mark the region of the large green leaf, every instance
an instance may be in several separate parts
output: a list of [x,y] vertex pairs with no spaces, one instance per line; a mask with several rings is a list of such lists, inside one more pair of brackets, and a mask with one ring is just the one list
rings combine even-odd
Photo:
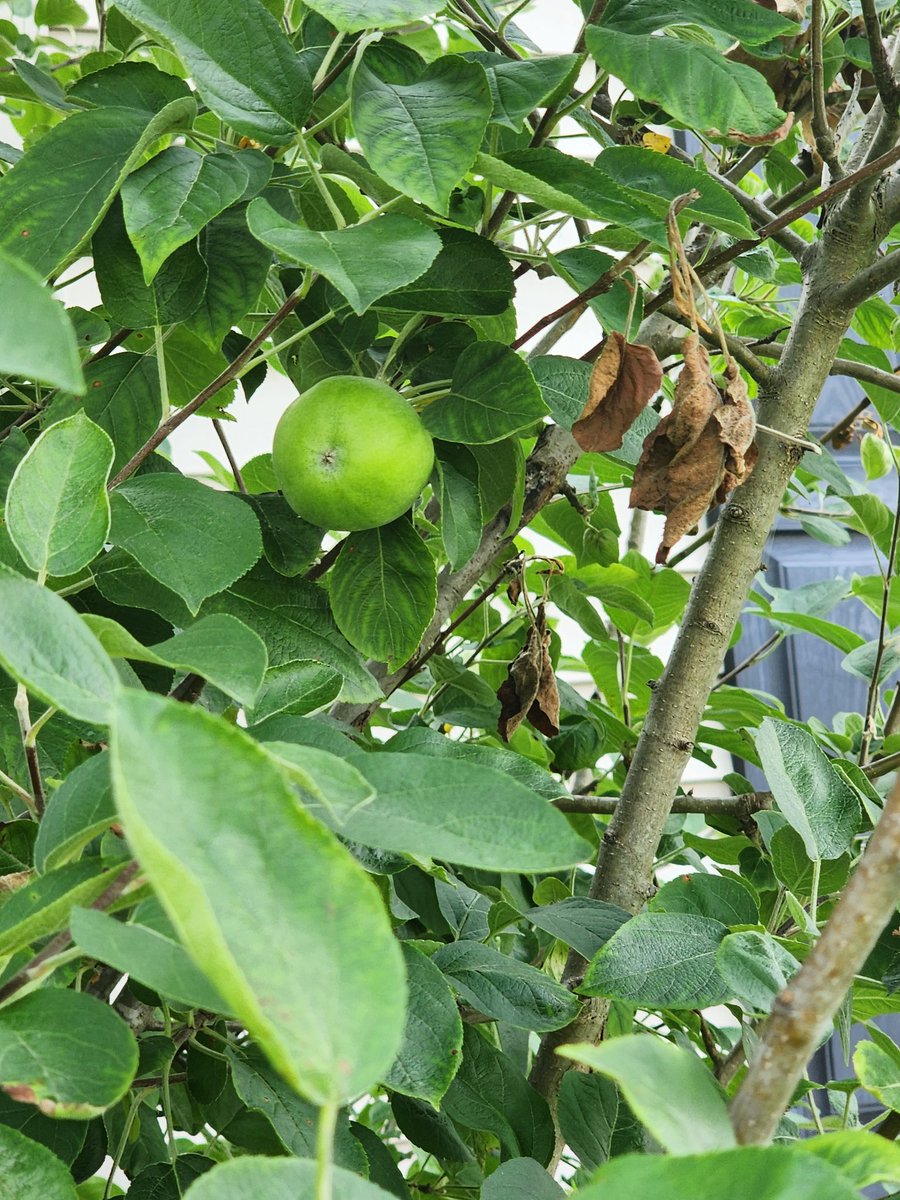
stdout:
[[534,1159],[528,1157],[511,1159],[500,1165],[485,1181],[481,1190],[481,1200],[520,1200],[527,1196],[529,1200],[563,1200],[565,1194],[559,1184],[554,1181],[543,1166]]
[[182,598],[194,614],[204,599],[222,590],[248,571],[261,555],[262,545],[258,522],[250,509],[235,497],[215,491],[196,481],[172,472],[133,477],[117,487],[111,497],[112,517],[110,540],[131,554],[148,573]]
[[8,531],[24,561],[33,571],[54,576],[73,575],[93,560],[102,549],[109,533],[110,511],[106,485],[114,456],[114,447],[109,435],[83,414],[79,413],[56,423],[41,434],[18,465],[7,492],[5,514]]
[[679,24],[694,24],[704,28],[712,27],[726,33],[748,45],[762,44],[778,36],[797,34],[800,28],[797,22],[750,0],[689,0],[674,7],[663,0],[609,0],[598,22],[601,29],[617,29],[630,34],[652,33],[660,29]]
[[528,59],[510,60],[496,53],[477,52],[466,56],[482,65],[487,75],[493,102],[492,121],[513,130],[520,130],[526,117],[544,101],[559,89],[577,69],[578,57],[572,54],[550,55]]
[[553,870],[585,860],[590,854],[589,845],[576,835],[561,813],[519,783],[500,772],[467,761],[431,758],[414,754],[373,753],[354,757],[353,764],[377,790],[374,800],[360,808],[354,799],[342,805],[342,796],[330,796],[330,812],[309,800],[313,812],[343,836],[375,848],[409,853],[422,858],[432,857],[487,870],[522,871]]
[[[126,692],[116,709],[111,742],[114,793],[131,844],[185,945],[285,1079],[315,1103],[344,1101],[371,1087],[388,1068],[401,1040],[405,1009],[405,980],[401,956],[377,892],[347,851],[297,804],[285,778],[262,747],[235,727],[204,712],[146,693]],[[222,780],[227,779],[228,805],[222,805]]]
[[49,1149],[16,1130],[0,1123],[0,1200],[23,1200],[27,1197],[43,1200],[77,1200],[74,1182],[65,1164]]
[[141,260],[145,282],[149,284],[167,258],[180,246],[196,237],[207,223],[241,198],[247,188],[249,176],[239,154],[217,153],[201,154],[183,145],[167,148],[126,179],[122,187],[122,199],[124,222],[130,238]]
[[[282,710],[307,712],[332,699],[340,692],[345,701],[366,703],[383,695],[359,653],[351,647],[336,627],[325,592],[313,584],[287,579],[274,573],[262,574],[258,567],[252,576],[245,576],[206,602],[203,612],[225,612],[234,615],[261,637],[268,651],[269,668],[254,710],[254,722]],[[325,687],[324,700],[316,700],[314,693],[317,687]],[[305,699],[312,697],[309,707],[303,707]],[[331,691],[329,680],[337,684]]]
[[494,243],[470,231],[448,227],[439,231],[441,250],[426,271],[413,282],[386,297],[383,305],[393,311],[430,313],[443,316],[454,315],[475,316],[498,315],[506,312],[513,298],[514,283],[510,261]]
[[425,543],[407,519],[401,518],[386,526],[350,534],[344,543],[330,576],[331,607],[338,627],[351,644],[373,659],[384,662],[392,669],[411,658],[434,612],[437,595],[435,562]]
[[0,1010],[0,1075],[5,1089],[14,1090],[17,1098],[37,1105],[50,1116],[88,1120],[123,1098],[134,1076],[138,1060],[138,1046],[130,1029],[111,1007],[91,995],[62,988],[52,988],[35,991]]
[[528,910],[524,915],[538,928],[544,930],[574,949],[586,959],[590,960],[621,926],[631,919],[631,914],[615,905],[585,897],[571,897],[557,902]]
[[835,1167],[859,1189],[865,1188],[877,1183],[888,1183],[895,1187],[900,1183],[900,1146],[894,1141],[878,1136],[873,1137],[868,1129],[830,1131],[827,1135],[802,1139],[794,1144],[796,1151],[814,1155]]
[[0,252],[0,293],[4,298],[4,316],[0,328],[0,374],[22,376],[32,381],[83,393],[85,384],[78,356],[75,335],[70,321],[61,305],[43,285],[40,276],[28,265]]
[[783,1146],[767,1147],[747,1146],[734,1149],[681,1157],[667,1157],[656,1155],[632,1155],[616,1158],[601,1168],[590,1184],[578,1191],[579,1200],[633,1200],[637,1197],[663,1197],[667,1200],[726,1200],[811,1200],[858,1200],[857,1190],[835,1167]]
[[691,42],[645,34],[626,33],[604,27],[590,26],[586,33],[587,46],[598,63],[642,99],[660,104],[675,118],[689,127],[717,138],[757,141],[777,140],[776,133],[786,120],[763,76],[748,66],[729,61],[717,50]]
[[218,349],[229,330],[252,308],[264,285],[271,261],[270,251],[251,235],[247,227],[245,209],[239,206],[229,210],[208,224],[199,236],[199,250],[207,265],[206,283],[197,307],[186,322],[186,326],[209,346]]
[[70,929],[73,940],[84,953],[114,968],[184,1007],[198,1008],[217,1013],[227,1013],[229,1008],[217,991],[180,945],[162,933],[136,922],[125,924],[100,911],[77,907],[71,914]]
[[440,241],[437,235],[423,224],[406,217],[390,214],[340,230],[310,231],[284,218],[264,198],[256,198],[247,209],[247,221],[253,235],[287,261],[300,263],[321,273],[345,296],[356,313],[362,314],[379,298],[422,276],[440,251]]
[[49,407],[47,420],[56,421],[81,411],[110,436],[114,445],[113,473],[117,472],[156,430],[161,418],[158,372],[153,357],[123,351],[106,357],[85,366],[86,395],[80,399],[70,396],[60,396]]
[[696,1054],[649,1034],[616,1037],[598,1046],[588,1044],[565,1046],[561,1054],[614,1080],[631,1108],[663,1148],[673,1155],[693,1154],[733,1146],[735,1141],[723,1094],[709,1071]]
[[[700,192],[682,211],[692,217],[733,236],[745,238],[754,236],[748,217],[736,199],[709,174],[669,156],[636,146],[615,146],[602,151],[593,165],[621,187],[639,193],[641,204],[666,206],[678,197],[692,191]],[[754,5],[754,11],[767,13],[766,9]]]
[[512,1026],[542,1032],[561,1028],[572,1020],[582,1005],[567,988],[536,968],[475,941],[457,941],[440,948],[431,960],[450,980],[461,997],[479,1012]]
[[716,954],[719,944],[728,932],[727,927],[714,920],[680,913],[668,914],[642,913],[623,925],[594,957],[588,968],[580,991],[587,995],[601,995],[632,1002],[647,1008],[700,1008],[719,1003],[728,998],[729,990],[716,969]]
[[484,340],[468,346],[460,355],[453,373],[450,394],[427,405],[421,413],[423,423],[434,436],[446,441],[479,444],[495,442],[535,424],[548,412],[539,387],[525,361],[506,345]]
[[69,772],[60,786],[49,797],[34,846],[34,867],[39,872],[44,873],[76,857],[82,848],[115,821],[115,809],[110,784],[108,754],[98,754],[88,759]]
[[447,212],[451,191],[474,162],[486,126],[492,112],[492,97],[485,72],[479,65],[450,54],[431,63],[413,84],[394,84],[379,78],[364,59],[355,73],[351,95],[351,113],[355,133],[371,166],[387,183],[441,213]]
[[109,705],[119,687],[119,680],[113,664],[97,640],[67,603],[55,594],[0,564],[0,663],[6,671],[44,701],[81,720],[101,724],[106,724]]
[[409,1000],[405,1033],[397,1057],[383,1080],[391,1090],[422,1099],[438,1107],[458,1068],[463,1038],[463,1026],[453,995],[446,980],[433,960],[408,943],[402,945],[406,965]]
[[836,859],[847,850],[858,828],[861,816],[859,802],[854,792],[832,765],[811,734],[797,725],[766,718],[755,735],[755,744],[769,785],[782,812],[790,825],[801,835],[810,859]]
[[435,463],[438,481],[438,493],[441,517],[441,537],[451,570],[457,570],[473,556],[480,543],[484,520],[478,484],[479,466],[472,453],[464,446],[445,444],[438,447]]
[[885,1036],[880,1036],[877,1041],[863,1041],[858,1044],[853,1056],[853,1065],[860,1084],[878,1098],[884,1105],[893,1110],[900,1111],[900,1052],[895,1044],[885,1045]]
[[533,1157],[544,1165],[549,1161],[555,1140],[553,1123],[546,1100],[528,1083],[519,1067],[506,1055],[493,1047],[473,1026],[466,1026],[464,1039],[463,1062],[442,1103],[442,1110],[456,1122],[468,1128],[492,1133],[499,1139],[504,1158]]
[[144,110],[125,108],[98,109],[73,114],[42,137],[0,181],[0,249],[25,261],[43,277],[52,274],[74,256],[77,249],[96,229],[125,177],[140,159],[146,147],[166,133],[191,121],[196,110],[193,99],[186,97],[171,102],[156,115]]
[[736,998],[751,1011],[765,1014],[771,1011],[774,1000],[800,966],[799,961],[770,934],[749,930],[728,935],[720,945],[716,959],[718,970]]
[[122,626],[109,618],[86,614],[83,618],[111,657],[152,663],[198,674],[243,705],[251,706],[261,686],[267,663],[267,653],[261,638],[235,617],[222,613],[201,618],[169,639],[151,648],[144,647]]
[[344,32],[352,33],[371,28],[388,28],[405,25],[436,13],[443,7],[442,0],[312,0],[307,7],[321,14],[336,28]]
[[188,69],[206,103],[219,117],[243,135],[279,146],[291,141],[308,116],[311,103],[311,85],[308,73],[276,19],[259,0],[217,0],[215,6],[188,4],[175,0],[117,0],[117,6],[127,17],[171,45]]
[[[315,1200],[317,1188],[317,1164],[312,1160],[293,1158],[267,1158],[250,1156],[220,1164],[191,1186],[186,1194],[186,1200],[246,1200],[249,1196],[267,1200]],[[341,1200],[391,1200],[389,1193],[357,1175],[339,1167],[334,1167],[334,1195]]]
[[759,920],[759,907],[750,890],[733,876],[706,874],[699,871],[674,878],[663,885],[648,904],[649,911],[688,913],[716,920],[728,926],[756,924]]
[[569,1070],[563,1079],[558,1104],[558,1118],[561,1134],[584,1168],[593,1170],[618,1153],[643,1149],[644,1137],[643,1129],[629,1110],[612,1080],[598,1073],[586,1073]]

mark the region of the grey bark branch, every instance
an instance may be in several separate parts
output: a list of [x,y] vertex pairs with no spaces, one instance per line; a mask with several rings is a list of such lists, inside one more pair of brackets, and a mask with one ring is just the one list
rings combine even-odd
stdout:
[[822,935],[801,968],[776,1000],[775,1008],[762,1031],[758,1048],[731,1107],[731,1118],[739,1143],[767,1143],[770,1139],[816,1047],[831,1028],[833,1016],[884,927],[895,912],[900,895],[900,781],[894,787],[860,863],[834,909]]
[[[726,816],[742,819],[770,807],[773,799],[771,792],[757,792],[727,797],[703,797],[689,794],[675,797],[670,812],[679,814],[694,813],[719,817]],[[573,795],[569,797],[562,797],[552,802],[560,811],[579,814],[600,815],[610,815],[614,813],[618,804],[618,797],[605,797]]]

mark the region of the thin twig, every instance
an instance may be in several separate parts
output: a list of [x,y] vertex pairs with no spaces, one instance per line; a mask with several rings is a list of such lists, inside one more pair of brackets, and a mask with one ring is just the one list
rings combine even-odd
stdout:
[[172,414],[156,431],[109,482],[108,488],[112,489],[128,479],[169,435],[231,381],[237,378],[242,369],[273,332],[295,308],[300,299],[300,291],[296,291],[287,298],[259,332],[216,378],[207,385],[186,405]]
[[712,688],[713,692],[726,684],[767,656],[783,639],[785,635],[780,631],[776,631],[759,647],[734,667],[719,677]]
[[[771,808],[773,797],[769,791],[728,797],[704,797],[692,795],[676,796],[670,810],[677,814],[699,814],[710,816],[744,819],[756,812]],[[592,815],[610,815],[615,812],[619,797],[608,796],[572,795],[554,799],[551,803],[562,812]]]
[[876,8],[875,0],[861,0],[861,5],[867,39],[869,46],[873,75],[883,107],[888,114],[896,113],[900,100],[900,85],[894,75],[883,40],[882,31]]
[[825,99],[823,48],[824,0],[812,0],[810,31],[812,77],[812,113],[811,124],[817,152],[827,166],[831,180],[839,179],[841,170],[834,139],[828,120]]
[[310,567],[303,577],[304,581],[311,582],[317,580],[329,570],[336,560],[347,539],[346,537],[339,541],[324,553],[320,559]]
[[240,469],[228,442],[221,420],[213,417],[212,423],[233,474],[239,492],[244,495],[248,494],[247,489],[241,474]]
[[39,819],[44,814],[45,800],[37,747],[33,739],[29,737],[32,727],[27,691],[24,684],[18,683],[14,703],[18,718],[23,746],[33,794],[33,814]]
[[897,496],[888,557],[883,582],[883,590],[877,647],[868,690],[864,724],[858,761],[860,766],[866,765],[872,740],[875,734],[875,717],[879,702],[881,684],[880,675],[886,648],[891,585],[897,558],[898,538],[900,534],[900,468],[895,467],[897,478]]
[[867,396],[863,396],[857,404],[822,435],[820,441],[824,444],[837,441],[848,431],[859,416],[870,406],[871,402]]

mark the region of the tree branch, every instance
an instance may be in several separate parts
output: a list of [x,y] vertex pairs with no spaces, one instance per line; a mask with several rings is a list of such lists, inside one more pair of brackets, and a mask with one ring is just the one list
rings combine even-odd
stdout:
[[844,295],[848,303],[858,305],[868,298],[877,294],[900,278],[900,250],[896,250],[878,259],[856,276],[844,289]]
[[896,114],[900,101],[900,85],[894,75],[884,43],[881,27],[876,8],[875,0],[860,0],[872,65],[872,72],[885,113]]
[[[690,794],[674,797],[670,811],[677,814],[695,813],[710,816],[746,819],[754,813],[771,808],[773,798],[771,792],[758,792],[728,797],[703,797]],[[618,802],[618,797],[601,797],[585,795],[574,795],[555,799],[552,804],[562,812],[593,815],[614,815]]]
[[900,785],[898,781],[886,803],[879,822],[854,873],[834,909],[824,931],[801,968],[777,998],[773,1012],[763,1028],[756,1053],[731,1106],[731,1119],[739,1143],[768,1143],[816,1047],[824,1037],[856,974],[875,944],[880,933],[895,912],[900,893]]
[[827,167],[832,181],[840,178],[841,170],[834,138],[828,121],[825,97],[823,49],[824,0],[812,0],[810,33],[812,80],[812,110],[811,125],[817,152]]

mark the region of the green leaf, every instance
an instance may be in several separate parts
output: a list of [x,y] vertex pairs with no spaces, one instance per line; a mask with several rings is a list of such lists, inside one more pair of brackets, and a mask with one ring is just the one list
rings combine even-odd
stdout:
[[789,823],[802,837],[807,853],[811,859],[836,859],[849,848],[860,822],[860,806],[856,795],[832,765],[811,734],[796,724],[765,718],[755,736],[756,748],[769,785],[781,811]]
[[100,724],[106,724],[109,705],[119,688],[119,678],[112,663],[100,644],[69,605],[55,594],[0,564],[0,663],[6,671],[41,699],[77,719]]
[[524,914],[532,924],[557,938],[575,950],[585,959],[590,960],[621,926],[631,919],[631,914],[615,905],[583,897],[571,897],[557,902],[530,909]]
[[509,60],[495,53],[484,52],[467,55],[470,60],[478,62],[486,72],[491,92],[493,107],[491,121],[515,131],[521,130],[525,118],[563,85],[577,68],[578,58],[574,54],[550,55],[532,59]]
[[77,1200],[73,1179],[66,1165],[50,1150],[16,1130],[0,1123],[0,1196],[7,1200],[32,1196],[41,1200]]
[[38,0],[35,9],[34,18],[37,25],[58,26],[66,25],[79,26],[85,24],[88,20],[88,16],[83,7],[74,0]]
[[206,282],[197,307],[186,321],[186,327],[214,349],[218,349],[231,328],[252,309],[265,283],[272,255],[248,230],[245,208],[239,206],[223,213],[204,228],[199,236],[199,250],[207,266]]
[[147,147],[167,132],[191,122],[195,111],[194,101],[187,96],[169,103],[156,116],[145,110],[111,108],[75,113],[53,128],[33,146],[20,162],[0,179],[0,250],[24,261],[44,277],[57,272],[96,229],[123,180],[140,159]]
[[494,770],[466,761],[430,758],[414,754],[375,753],[354,758],[354,765],[376,789],[376,798],[362,809],[329,815],[316,809],[316,814],[345,837],[371,847],[409,853],[420,858],[437,858],[486,870],[525,871],[553,870],[585,860],[591,854],[587,843],[577,836],[561,813],[514,780]]
[[249,183],[249,175],[238,154],[228,153],[201,154],[184,146],[169,146],[125,180],[121,189],[124,221],[129,236],[141,260],[145,284],[149,284],[165,261],[177,248],[196,237],[207,223],[241,198]]
[[510,151],[501,155],[478,154],[475,169],[496,186],[525,195],[546,207],[580,218],[618,222],[661,244],[665,244],[665,215],[659,200],[622,187],[602,170],[552,147],[547,146]]
[[580,992],[586,995],[601,995],[651,1008],[701,1008],[720,1003],[728,997],[729,992],[716,967],[715,957],[719,944],[727,933],[727,927],[717,921],[680,913],[670,914],[642,913],[623,925],[594,957],[589,966]]
[[716,960],[719,971],[734,996],[751,1011],[758,1013],[770,1013],[775,998],[800,966],[799,961],[770,935],[752,931],[745,931],[728,935],[720,945]]
[[637,35],[591,26],[586,33],[587,46],[596,61],[642,99],[660,104],[679,122],[715,138],[760,141],[778,140],[775,135],[786,119],[764,77],[748,66],[727,60],[718,50],[672,38],[660,38],[650,34]]
[[183,322],[196,311],[206,286],[208,271],[195,240],[184,244],[166,261],[149,286],[144,283],[142,265],[125,229],[121,203],[116,199],[93,238],[94,269],[104,307],[111,319],[128,328],[137,330]]
[[61,396],[52,403],[48,411],[48,419],[55,422],[80,411],[109,435],[114,445],[113,473],[117,472],[147,440],[155,431],[161,420],[161,407],[157,367],[152,357],[121,351],[85,366],[86,395],[81,399]]
[[892,470],[895,464],[891,446],[883,438],[868,432],[863,436],[860,446],[860,455],[862,465],[868,480],[881,478]]
[[[97,71],[84,75],[70,86],[67,95],[87,102],[93,107],[105,107],[144,110],[150,113],[158,112],[173,101],[192,97],[191,89],[185,80],[158,68],[150,61],[122,61]],[[107,22],[107,30],[112,29],[116,23],[125,21],[117,12]],[[139,31],[128,23],[135,41],[140,37]]]
[[678,877],[664,884],[648,903],[648,911],[686,913],[714,919],[728,926],[756,924],[759,920],[759,908],[749,889],[732,876],[706,874],[701,871]]
[[546,405],[554,421],[569,430],[580,417],[588,400],[588,390],[592,367],[589,363],[561,356],[548,355],[535,357],[529,360],[529,365],[535,378],[539,385]]
[[442,1110],[456,1122],[468,1128],[493,1133],[499,1140],[504,1157],[532,1157],[546,1165],[552,1153],[555,1139],[552,1119],[546,1101],[526,1080],[517,1065],[507,1056],[495,1048],[472,1026],[466,1026],[464,1036],[463,1062],[442,1103]]
[[[249,1109],[263,1114],[288,1153],[300,1158],[315,1154],[316,1129],[318,1114],[316,1107],[303,1099],[276,1073],[255,1046],[249,1045],[239,1049],[229,1048],[228,1054],[235,1091]],[[346,1118],[339,1118],[333,1150],[333,1160],[338,1167],[359,1170],[363,1156],[358,1143],[351,1132]]]
[[499,770],[548,799],[555,799],[566,794],[566,788],[548,772],[536,763],[509,749],[458,741],[425,726],[412,726],[394,735],[386,746],[393,753],[408,752],[440,758],[462,758],[479,763],[494,770]]
[[251,233],[285,260],[308,266],[324,275],[349,302],[356,314],[362,314],[379,298],[422,276],[440,251],[440,242],[436,234],[421,223],[406,217],[390,214],[340,230],[311,231],[283,218],[264,198],[257,198],[248,206],[247,219]]
[[442,248],[427,270],[411,283],[392,293],[385,299],[384,306],[393,311],[406,312],[422,312],[445,316],[486,316],[503,314],[508,308],[514,295],[514,283],[510,261],[494,243],[470,231],[448,227],[438,231]]
[[[558,1105],[558,1118],[561,1134],[584,1168],[593,1170],[616,1154],[628,1149],[642,1149],[643,1130],[627,1109],[616,1086],[611,1079],[596,1073],[589,1074],[569,1070],[563,1078]],[[623,1137],[627,1135],[629,1124],[639,1130],[638,1144],[622,1146]]]
[[801,30],[797,22],[748,0],[689,0],[675,8],[661,0],[609,0],[598,22],[601,29],[616,29],[632,34],[647,34],[673,25],[694,24],[704,28],[712,27],[730,35],[748,45],[763,44],[778,36],[796,34]]
[[0,955],[9,955],[63,928],[73,907],[93,902],[113,880],[119,869],[104,870],[100,860],[94,858],[64,865],[17,889],[0,908]]
[[[755,234],[746,214],[736,199],[709,174],[676,159],[638,146],[615,146],[602,151],[593,165],[621,187],[639,193],[641,203],[650,206],[655,203],[666,206],[677,197],[694,190],[701,194],[691,201],[683,212],[725,233],[741,238],[754,238]],[[748,2],[747,7],[770,16],[766,9]]]
[[218,0],[213,9],[172,0],[117,0],[117,8],[128,18],[173,46],[212,111],[239,132],[268,144],[283,145],[291,141],[308,116],[312,97],[309,74],[274,16],[257,0]]
[[440,213],[447,214],[451,191],[475,160],[492,108],[491,93],[483,67],[449,54],[428,65],[417,80],[410,84],[395,84],[381,79],[364,59],[356,70],[351,91],[351,114],[354,131],[371,166],[381,178],[405,194]]
[[460,355],[453,373],[450,394],[427,405],[421,413],[423,422],[432,435],[445,441],[482,444],[495,442],[536,424],[547,411],[541,392],[529,368],[522,358],[508,347],[496,342],[482,341],[468,346]]
[[[262,577],[258,567],[253,577],[244,577],[205,603],[203,612],[226,612],[235,616],[259,635],[268,649],[269,668],[254,709],[253,720],[257,722],[278,711],[308,711],[330,702],[340,691],[343,701],[365,703],[383,695],[373,676],[368,671],[360,654],[351,647],[336,627],[325,592],[313,584],[286,579],[273,573]],[[315,699],[315,690],[330,679],[337,685],[321,699]],[[308,698],[312,700],[310,707],[301,707]]]
[[633,1111],[663,1148],[673,1155],[686,1155],[734,1146],[735,1140],[723,1093],[708,1070],[694,1052],[673,1045],[652,1034],[619,1036],[598,1046],[588,1044],[567,1046],[561,1049],[561,1054],[614,1080]]
[[4,298],[4,317],[0,330],[0,374],[22,376],[35,382],[63,388],[82,394],[85,388],[74,331],[64,308],[43,285],[40,277],[30,266],[11,257],[0,252],[0,291]]
[[[803,839],[797,831],[788,824],[773,833],[769,848],[773,869],[778,880],[797,896],[806,897],[811,895],[814,876],[814,864],[807,855]],[[849,877],[851,857],[848,852],[837,858],[823,861],[820,868],[819,895],[825,895],[841,890]]]
[[862,1189],[878,1183],[900,1184],[900,1146],[895,1142],[878,1136],[872,1137],[869,1130],[838,1130],[827,1135],[798,1140],[793,1147],[799,1152],[811,1154],[833,1166],[852,1182],[856,1188]]
[[151,576],[180,596],[195,614],[203,600],[227,587],[242,575],[258,560],[262,550],[259,526],[252,512],[235,497],[215,491],[196,481],[177,474],[162,473],[132,477],[117,487],[111,496],[112,520],[110,541],[130,553]]
[[0,1010],[0,1059],[3,1065],[3,1083],[5,1090],[15,1089],[16,1098],[38,1105],[45,1114],[59,1117],[89,1120],[124,1097],[137,1069],[138,1047],[131,1030],[111,1007],[91,995],[61,988],[36,990]]
[[312,0],[307,7],[321,14],[329,23],[342,32],[353,33],[372,28],[388,28],[405,25],[436,13],[443,6],[441,0]]
[[[202,711],[145,693],[125,692],[117,706],[111,741],[114,791],[129,841],[186,947],[286,1080],[314,1104],[344,1101],[372,1087],[392,1062],[404,1027],[405,985],[401,956],[376,890],[345,849],[297,805],[286,780],[263,749],[239,729]],[[228,806],[223,810],[221,780],[228,779]],[[260,938],[259,928],[269,929],[270,937]]]
[[900,1057],[895,1046],[890,1050],[878,1042],[872,1041],[863,1041],[858,1044],[853,1056],[853,1066],[861,1086],[874,1095],[887,1107],[900,1112]]
[[39,827],[34,849],[34,865],[38,872],[45,873],[76,857],[89,842],[113,823],[116,817],[109,775],[109,760],[107,754],[98,754],[88,759],[69,772],[60,787],[51,793]]
[[581,1004],[568,989],[538,969],[476,942],[460,941],[443,946],[432,957],[432,961],[451,981],[455,989],[463,999],[480,1013],[518,1028],[541,1032],[559,1029],[568,1024],[580,1010]]
[[409,998],[406,1029],[397,1057],[382,1081],[392,1090],[408,1096],[420,1098],[438,1107],[460,1064],[463,1039],[463,1025],[449,985],[433,960],[409,943],[403,943],[402,948],[406,967]]
[[261,530],[265,557],[272,567],[282,576],[293,578],[307,570],[319,553],[323,531],[305,521],[294,512],[280,494],[259,494],[247,496],[246,500],[256,515]]
[[106,486],[115,453],[111,438],[82,412],[56,423],[41,434],[21,461],[10,484],[6,499],[5,514],[9,534],[26,564],[39,574],[59,577],[77,573],[100,553],[107,539],[110,523],[110,509]]
[[437,596],[435,563],[423,540],[405,517],[388,525],[351,534],[344,543],[330,576],[330,592],[332,609],[337,626],[351,644],[373,659],[387,663],[391,671],[412,656],[434,613]]
[[858,1200],[858,1192],[834,1167],[784,1146],[764,1147],[748,1146],[735,1149],[682,1157],[665,1157],[657,1155],[636,1155],[620,1157],[603,1166],[587,1187],[578,1190],[579,1200],[632,1200],[636,1197],[663,1196],[667,1200],[730,1200],[808,1200],[812,1195],[818,1200]]
[[85,613],[84,619],[111,657],[154,663],[198,674],[243,705],[251,706],[262,683],[267,665],[267,653],[261,638],[238,619],[223,613],[201,618],[169,639],[151,648],[144,647],[122,626],[108,618]]
[[559,1184],[552,1179],[545,1168],[533,1158],[515,1158],[501,1164],[485,1181],[481,1190],[481,1200],[521,1200],[524,1196],[531,1200],[563,1200],[565,1194]]
[[478,548],[484,523],[478,483],[479,468],[474,456],[464,447],[448,444],[438,448],[435,462],[439,484],[438,489],[441,518],[441,537],[451,570],[456,570],[470,559]]
[[[266,1200],[314,1200],[318,1166],[314,1160],[291,1158],[274,1158],[249,1156],[219,1164],[190,1187],[185,1200],[246,1200],[250,1196]],[[342,1200],[390,1200],[390,1194],[359,1176],[339,1167],[333,1169],[334,1194]],[[831,1196],[823,1200],[834,1200]]]
[[878,639],[868,642],[855,648],[841,660],[842,669],[868,682],[872,680],[878,663],[878,683],[883,684],[900,666],[900,636],[884,639],[883,645]]
[[85,908],[76,908],[71,914],[70,929],[73,940],[85,954],[112,967],[175,1002],[178,1007],[197,1008],[217,1013],[228,1013],[228,1007],[206,976],[193,962],[181,945],[157,931],[136,922],[125,924],[102,912]]

